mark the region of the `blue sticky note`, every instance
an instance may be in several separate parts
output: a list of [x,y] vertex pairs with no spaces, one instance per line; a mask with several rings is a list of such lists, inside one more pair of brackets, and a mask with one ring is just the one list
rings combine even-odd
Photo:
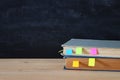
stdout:
[[66,49],[66,54],[69,55],[73,54],[72,53],[72,49],[68,49],[67,51]]

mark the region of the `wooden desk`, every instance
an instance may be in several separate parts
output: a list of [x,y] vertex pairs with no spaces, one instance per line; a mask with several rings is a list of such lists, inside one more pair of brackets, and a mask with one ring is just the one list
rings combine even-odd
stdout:
[[82,71],[68,70],[64,70],[63,68],[64,64],[64,60],[62,59],[0,59],[0,80],[120,80],[120,72],[116,72],[100,71]]

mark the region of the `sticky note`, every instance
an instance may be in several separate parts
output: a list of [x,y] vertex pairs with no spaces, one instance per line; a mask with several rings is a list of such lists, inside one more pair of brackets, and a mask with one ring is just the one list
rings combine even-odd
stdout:
[[78,55],[82,54],[82,48],[81,47],[77,47],[76,50],[76,54],[80,54]]
[[79,61],[73,61],[72,67],[79,67]]
[[95,66],[95,58],[89,58],[88,65],[88,66],[93,67]]
[[91,48],[90,50],[90,54],[93,55],[97,55],[98,53],[97,48]]
[[66,52],[67,55],[71,55],[72,53],[72,49],[67,49]]

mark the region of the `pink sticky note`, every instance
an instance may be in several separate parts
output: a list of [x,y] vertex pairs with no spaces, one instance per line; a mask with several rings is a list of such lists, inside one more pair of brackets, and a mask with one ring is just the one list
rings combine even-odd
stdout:
[[97,48],[91,48],[90,50],[90,54],[93,55],[97,55],[98,51],[97,52]]

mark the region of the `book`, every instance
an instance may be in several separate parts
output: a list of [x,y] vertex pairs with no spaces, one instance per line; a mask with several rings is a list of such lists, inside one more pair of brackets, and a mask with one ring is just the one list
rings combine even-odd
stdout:
[[80,70],[105,70],[120,71],[120,41],[106,40],[96,40],[80,39],[72,39],[70,40],[64,44],[62,45],[63,49],[63,51],[62,55],[64,56],[65,62],[65,69]]

